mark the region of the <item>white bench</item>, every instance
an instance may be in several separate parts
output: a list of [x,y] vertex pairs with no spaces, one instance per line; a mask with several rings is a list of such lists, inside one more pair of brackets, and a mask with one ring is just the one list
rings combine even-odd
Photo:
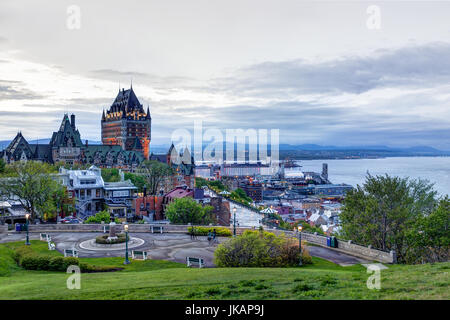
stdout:
[[56,246],[53,242],[49,241],[48,242],[48,250],[55,250],[56,248]]
[[48,234],[44,233],[40,233],[40,241],[47,241],[47,242],[51,241],[51,236]]
[[72,249],[64,249],[64,257],[70,256],[75,257],[79,258],[78,257],[78,252],[76,250]]
[[187,268],[194,264],[198,265],[200,269],[202,266],[204,266],[204,262],[203,258],[190,257],[186,257]]
[[155,233],[155,231],[159,230],[159,233],[163,233],[163,226],[152,226],[154,225],[150,226],[151,232],[154,233]]
[[135,260],[147,260],[148,258],[148,252],[144,251],[142,251],[132,250],[132,259]]

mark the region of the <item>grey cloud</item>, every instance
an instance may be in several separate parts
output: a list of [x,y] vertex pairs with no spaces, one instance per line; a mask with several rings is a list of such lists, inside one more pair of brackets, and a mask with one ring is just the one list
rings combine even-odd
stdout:
[[450,59],[445,58],[450,55],[450,44],[444,43],[433,43],[428,45],[418,46],[410,46],[395,50],[379,50],[367,57],[354,56],[318,63],[312,63],[301,60],[278,62],[267,62],[240,69],[237,73],[228,77],[215,79],[215,85],[225,91],[240,95],[276,96],[282,94],[311,94],[318,93],[337,94],[345,92],[358,94],[372,89],[393,86],[419,86],[450,82]]
[[39,99],[45,97],[42,95],[27,89],[23,87],[23,83],[19,81],[14,81],[0,80],[0,100],[12,100],[35,99]]
[[[86,75],[105,80],[121,82],[121,87],[126,87],[130,85],[131,81],[136,84],[145,84],[151,86],[156,90],[165,90],[161,93],[167,93],[167,90],[178,90],[180,87],[187,88],[195,87],[190,83],[194,83],[197,81],[193,78],[178,76],[160,76],[156,74],[146,73],[134,71],[123,71],[111,69],[100,69],[96,70],[92,70]],[[124,84],[123,81],[127,81]]]

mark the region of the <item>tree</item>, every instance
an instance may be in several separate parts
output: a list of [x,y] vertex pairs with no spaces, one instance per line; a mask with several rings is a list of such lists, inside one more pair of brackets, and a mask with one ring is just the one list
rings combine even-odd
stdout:
[[54,173],[55,168],[48,164],[35,161],[27,161],[25,162],[16,162],[11,165],[12,177],[9,177],[0,179],[0,196],[9,199],[18,200],[22,205],[31,215],[31,219],[35,219],[38,213],[44,213],[48,210],[54,210],[55,204],[54,196],[62,186],[56,180],[52,178],[51,173]]
[[230,198],[232,198],[234,200],[241,200],[245,202],[250,203],[254,201],[249,197],[247,195],[243,189],[239,188],[237,188],[237,189],[232,192],[231,191]]
[[125,180],[129,180],[136,186],[138,190],[136,191],[140,192],[143,192],[143,190],[146,184],[146,181],[144,177],[139,175],[127,172],[125,172],[124,175]]
[[418,248],[418,250],[414,250],[407,256],[407,260],[409,263],[428,262],[444,262],[449,260],[450,256],[450,232],[449,228],[450,220],[450,200],[447,196],[439,202],[439,206],[428,216],[424,215],[419,218],[417,223],[410,233],[410,242],[413,247]]
[[415,248],[410,242],[410,232],[416,225],[420,217],[429,215],[433,211],[437,204],[436,196],[437,192],[433,190],[433,185],[424,180],[409,180],[408,178],[392,177],[388,175],[372,177],[369,173],[363,186],[358,185],[355,189],[348,192],[344,201],[344,206],[340,218],[342,227],[341,236],[364,245],[371,245],[376,248],[384,250],[396,250],[398,262],[405,262],[409,251]]
[[101,170],[101,174],[104,181],[107,182],[119,182],[120,180],[119,170],[115,168],[107,169],[109,168],[105,168]]
[[203,224],[205,225],[213,222],[212,211],[214,207],[208,206],[204,207],[191,198],[180,198],[176,199],[166,207],[165,214],[168,219],[173,223],[178,224],[186,224],[190,223],[195,224]]
[[139,169],[139,173],[145,180],[146,185],[148,194],[153,195],[157,194],[166,178],[173,174],[173,169],[166,164],[158,161],[152,160],[146,160],[140,165]]

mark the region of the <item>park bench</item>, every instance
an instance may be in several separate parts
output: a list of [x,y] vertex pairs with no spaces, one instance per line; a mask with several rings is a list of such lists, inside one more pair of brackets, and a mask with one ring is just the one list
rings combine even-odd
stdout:
[[142,251],[132,250],[132,259],[135,260],[147,260],[148,256],[148,252],[144,251]]
[[48,250],[55,250],[56,248],[56,246],[53,242],[49,241],[48,242]]
[[78,252],[76,250],[72,249],[64,249],[64,257],[70,256],[75,257],[79,258],[78,257]]
[[40,241],[47,241],[47,242],[51,241],[51,236],[48,234],[44,233],[40,233]]
[[150,226],[151,232],[154,233],[157,231],[159,231],[159,233],[163,233],[163,226]]
[[202,258],[190,257],[186,257],[187,268],[194,264],[196,264],[200,267],[198,268],[202,268],[203,265],[204,267],[204,260]]

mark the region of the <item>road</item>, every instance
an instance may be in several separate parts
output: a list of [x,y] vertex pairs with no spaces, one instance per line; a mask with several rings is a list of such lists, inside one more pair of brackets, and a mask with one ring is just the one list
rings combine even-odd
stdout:
[[308,246],[308,249],[311,256],[322,258],[333,262],[342,266],[350,266],[356,264],[364,263],[368,263],[370,261],[353,256],[336,251],[335,250],[317,246]]

